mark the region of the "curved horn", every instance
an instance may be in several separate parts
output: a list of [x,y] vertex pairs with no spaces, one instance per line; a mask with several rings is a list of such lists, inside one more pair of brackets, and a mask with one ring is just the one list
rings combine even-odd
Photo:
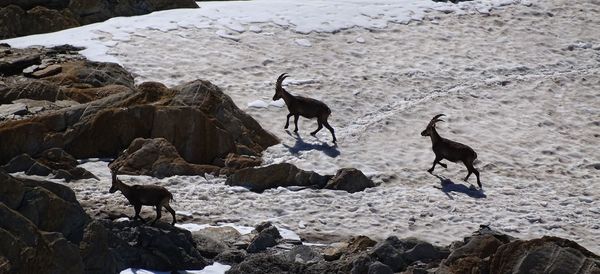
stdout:
[[285,73],[281,74],[278,78],[276,82],[276,86],[277,90],[282,89],[282,83],[284,79],[288,77],[289,76]]
[[436,119],[442,116],[445,116],[445,114],[439,114],[435,116],[431,119],[431,121],[438,120]]

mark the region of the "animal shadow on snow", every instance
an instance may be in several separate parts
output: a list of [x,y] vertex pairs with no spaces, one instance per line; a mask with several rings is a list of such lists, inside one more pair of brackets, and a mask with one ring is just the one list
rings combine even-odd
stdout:
[[451,180],[447,178],[437,175],[433,175],[440,179],[441,186],[439,189],[447,195],[451,199],[455,199],[448,193],[455,192],[462,193],[467,195],[470,197],[478,199],[483,198],[487,198],[487,196],[482,189],[478,189],[473,186],[467,186],[463,184],[456,184]]
[[318,137],[314,137],[320,142],[319,144],[315,143],[306,143],[298,133],[294,133],[286,130],[287,134],[294,138],[295,142],[293,146],[290,146],[286,144],[282,144],[293,154],[296,154],[302,151],[306,151],[315,150],[323,152],[326,155],[332,158],[334,158],[340,155],[340,151],[337,149],[337,145],[332,146],[325,142],[322,142]]

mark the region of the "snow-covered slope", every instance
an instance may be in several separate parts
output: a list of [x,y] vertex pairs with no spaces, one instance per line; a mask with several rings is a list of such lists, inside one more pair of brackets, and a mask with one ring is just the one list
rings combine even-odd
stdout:
[[[522,238],[552,235],[573,239],[596,253],[600,252],[600,152],[600,38],[597,28],[600,23],[596,5],[587,1],[474,1],[455,6],[424,1],[265,1],[201,3],[202,9],[166,11],[140,17],[111,19],[107,22],[56,33],[8,40],[14,45],[75,43],[89,47],[88,58],[117,61],[136,74],[138,81],[158,81],[173,85],[198,78],[210,80],[224,89],[237,103],[282,140],[282,144],[268,149],[264,156],[266,163],[286,162],[323,173],[331,173],[341,167],[359,167],[382,185],[354,195],[338,191],[273,189],[260,194],[223,185],[224,179],[188,176],[159,179],[122,176],[127,183],[159,183],[174,191],[178,203],[175,210],[191,212],[193,223],[233,223],[250,227],[267,219],[312,241],[332,241],[360,233],[379,239],[390,235],[422,237],[439,244],[447,244],[486,224]],[[429,139],[419,135],[433,115],[442,113],[449,117],[437,126],[441,135],[468,144],[477,150],[484,192],[474,190],[460,180],[467,174],[464,166],[450,163],[447,170],[438,166],[435,173],[448,179],[434,177],[426,172],[434,158]],[[287,109],[279,102],[271,103],[276,77],[285,71],[292,76],[285,81],[290,92],[323,100],[333,109],[331,121],[340,142],[334,147],[325,129],[315,138],[307,134],[316,127],[316,122],[301,119],[299,136],[283,130]],[[99,183],[87,180],[71,184],[86,207],[99,211],[120,209],[129,213],[122,196],[107,194],[110,183],[106,162],[89,162],[83,165],[104,179]]]

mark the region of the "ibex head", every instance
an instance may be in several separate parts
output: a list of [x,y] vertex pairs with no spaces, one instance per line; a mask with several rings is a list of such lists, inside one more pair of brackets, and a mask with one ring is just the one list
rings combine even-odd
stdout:
[[276,87],[275,94],[273,97],[273,102],[282,98],[282,94],[284,90],[282,87],[282,83],[284,79],[288,77],[288,76],[286,73],[282,73],[278,78],[276,82]]
[[110,189],[109,190],[110,193],[113,193],[117,191],[118,189],[118,187],[117,186],[120,181],[117,179],[117,175],[115,170],[111,169],[112,180],[112,184]]
[[436,123],[441,121],[442,122],[444,121],[440,119],[437,119],[442,116],[446,116],[443,114],[438,114],[431,119],[425,130],[424,129],[421,133],[422,136],[430,136],[435,128]]

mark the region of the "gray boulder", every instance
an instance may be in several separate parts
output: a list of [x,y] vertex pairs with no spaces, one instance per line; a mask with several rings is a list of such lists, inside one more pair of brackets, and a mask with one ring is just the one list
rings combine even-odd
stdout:
[[323,176],[317,173],[302,170],[291,164],[286,163],[282,163],[258,168],[246,168],[239,171],[228,177],[226,184],[232,186],[242,186],[256,192],[261,192],[267,189],[271,188],[295,186],[313,187],[322,188],[331,176]]
[[266,250],[268,248],[277,245],[278,241],[282,238],[277,228],[269,223],[265,223],[260,225],[256,229],[258,233],[252,240],[246,250],[250,253],[255,253]]
[[325,187],[327,189],[344,190],[350,193],[358,192],[371,187],[375,187],[373,181],[366,177],[360,170],[353,168],[345,168],[337,171],[336,175],[331,178]]

